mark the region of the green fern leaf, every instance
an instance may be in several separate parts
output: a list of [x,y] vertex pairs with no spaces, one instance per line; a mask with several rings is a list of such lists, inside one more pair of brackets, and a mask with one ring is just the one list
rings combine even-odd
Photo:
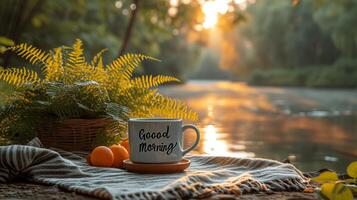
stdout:
[[91,72],[91,68],[85,60],[83,49],[82,47],[83,45],[82,41],[80,39],[76,39],[75,43],[74,44],[71,48],[69,53],[68,54],[67,62],[65,68],[64,79],[66,83],[72,84],[75,82],[80,81],[84,81],[89,80],[88,74],[92,73]]
[[77,39],[76,40],[74,44],[71,49],[71,51],[68,55],[69,66],[73,68],[79,67],[85,64],[85,60],[82,45],[83,47],[83,44],[81,40]]
[[97,53],[93,58],[91,62],[91,64],[94,68],[94,66],[99,67],[103,67],[103,58],[102,58],[104,53],[109,50],[107,49],[103,49]]
[[31,45],[23,43],[24,44],[21,44],[7,48],[7,50],[10,50],[16,53],[20,56],[29,61],[30,63],[35,64],[42,63],[40,64],[46,65],[50,63],[51,61],[51,55]]
[[122,56],[121,56],[113,61],[113,62],[106,67],[108,71],[109,72],[114,74],[127,80],[131,79],[132,74],[137,66],[143,61],[146,60],[153,60],[160,61],[152,57],[140,54],[126,54]]
[[177,118],[187,119],[189,120],[196,121],[198,118],[198,114],[193,111],[187,107],[187,105],[183,102],[182,101],[163,96],[159,94],[156,94],[154,102],[154,104],[152,107],[152,111],[155,115],[160,117]]
[[53,52],[53,58],[50,63],[46,66],[44,70],[45,74],[45,80],[51,82],[59,81],[63,80],[64,76],[63,59],[63,57],[62,48],[55,48]]
[[167,76],[159,75],[154,77],[151,75],[144,75],[146,76],[142,76],[134,78],[131,82],[134,86],[147,89],[152,87],[156,87],[164,83],[169,82],[179,82],[181,81],[176,78],[171,76]]
[[11,68],[7,69],[0,69],[0,80],[2,80],[9,84],[13,85],[14,86],[19,87],[25,84],[31,83],[32,84],[37,84],[41,82],[41,80],[36,72],[32,70],[30,70],[26,68]]

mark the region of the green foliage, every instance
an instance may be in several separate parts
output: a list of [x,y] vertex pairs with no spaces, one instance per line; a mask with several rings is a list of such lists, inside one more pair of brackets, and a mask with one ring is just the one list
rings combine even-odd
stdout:
[[21,86],[27,83],[36,83],[41,82],[40,78],[39,78],[37,73],[34,71],[30,70],[26,68],[11,68],[7,69],[0,69],[0,80],[2,80],[12,85],[17,86]]
[[353,192],[357,192],[357,161],[353,161],[347,168],[347,174],[352,178],[343,180],[339,180],[338,175],[334,172],[327,171],[322,173],[318,176],[314,178],[311,180],[319,183],[322,184],[320,189],[316,190],[323,199],[334,200],[352,200],[353,198]]
[[282,85],[287,86],[294,86],[305,85],[306,83],[306,78],[308,78],[308,75],[310,70],[304,69],[299,69],[291,70],[283,69],[279,68],[281,69],[263,70],[256,70],[252,72],[248,79],[249,84],[256,85],[265,85],[278,86]]
[[113,122],[108,127],[110,134],[102,141],[116,143],[125,135],[127,128],[126,124],[129,117],[158,117],[181,118],[192,120],[197,120],[197,114],[191,111],[183,102],[160,95],[155,88],[164,83],[179,80],[170,76],[144,76],[133,78],[132,75],[136,67],[144,60],[157,60],[151,57],[139,54],[126,54],[116,59],[108,65],[104,65],[103,60],[104,51],[100,51],[89,64],[85,59],[82,41],[77,39],[71,47],[56,48],[48,53],[26,44],[22,44],[8,48],[8,51],[13,51],[30,62],[41,67],[41,76],[35,71],[24,68],[16,68],[0,69],[0,79],[16,88],[15,92],[8,96],[7,104],[0,111],[0,120],[1,138],[23,141],[32,137],[36,132],[36,128],[43,123],[66,119],[79,118],[107,118]]
[[6,37],[0,36],[0,53],[2,53],[6,51],[6,47],[9,46],[13,46],[14,44],[14,42],[10,39]]
[[[259,85],[329,87],[357,87],[356,36],[356,30],[355,22],[357,5],[355,1],[330,1],[326,0],[306,1],[297,1],[294,5],[291,1],[269,0],[271,1],[257,0],[255,4],[249,5],[246,11],[247,22],[240,25],[234,32],[225,34],[229,45],[223,57],[230,61],[224,66],[239,77],[248,79],[250,83]],[[229,48],[234,48],[235,52],[230,54]]]
[[1,36],[0,37],[0,45],[7,46],[13,46],[14,44],[14,43],[11,39]]
[[357,20],[357,1],[351,0],[330,1],[326,0],[319,0],[320,2],[314,14],[314,18],[318,23],[323,30],[331,36],[335,45],[342,53],[342,57],[353,58],[355,59],[357,55],[357,42],[355,38],[357,37],[357,29],[355,23]]
[[316,87],[340,87],[353,88],[357,86],[357,69],[349,70],[349,68],[341,67],[337,67],[335,64],[335,66],[323,68],[318,71],[316,71],[312,74],[310,74],[308,79],[306,83],[307,86]]
[[132,80],[132,84],[139,86],[137,87],[145,88],[149,88],[158,86],[162,84],[163,83],[168,82],[172,82],[174,81],[179,82],[179,80],[178,79],[174,77],[166,76],[159,75],[154,77],[151,75],[146,75],[138,77],[137,77]]
[[319,87],[338,87],[353,88],[357,86],[357,65],[356,61],[349,59],[341,59],[331,66],[313,66],[309,67],[288,69],[284,68],[276,68],[269,70],[254,70],[248,78],[248,83],[255,85],[290,86],[296,86]]
[[[272,74],[281,78],[279,72],[294,80],[279,80],[273,81],[275,85],[291,85],[325,87],[356,87],[355,76],[344,72],[345,68],[337,69],[335,63],[346,58],[356,60],[357,45],[356,38],[357,30],[355,25],[357,4],[354,0],[333,1],[329,0],[298,1],[264,0],[257,0],[242,11],[236,7],[232,14],[239,17],[220,16],[220,21],[215,32],[222,32],[224,43],[219,41],[222,53],[208,59],[202,59],[202,46],[206,45],[210,39],[210,31],[196,31],[195,27],[202,23],[202,14],[198,0],[193,0],[188,4],[178,1],[177,14],[172,16],[167,13],[170,6],[170,1],[164,0],[147,1],[141,0],[128,47],[128,52],[135,52],[140,51],[158,58],[165,58],[153,68],[149,62],[143,62],[139,73],[157,75],[173,75],[181,79],[190,76],[200,64],[209,75],[204,77],[209,78],[217,73],[211,69],[205,70],[207,66],[216,66],[220,65],[241,80],[245,78],[255,76],[256,71]],[[86,56],[94,56],[97,49],[108,47],[106,54],[101,58],[104,62],[115,58],[119,55],[120,47],[123,43],[124,34],[129,21],[132,1],[114,0],[89,1],[77,0],[65,1],[15,0],[0,0],[1,25],[0,36],[0,51],[4,51],[6,46],[23,41],[27,41],[43,49],[48,49],[61,44],[68,45],[73,38],[80,37],[87,43]],[[23,66],[22,60],[16,60],[8,54],[0,57],[0,63],[6,63],[12,66]],[[246,17],[245,23],[234,26],[234,21]],[[299,69],[295,68],[313,68],[317,69]],[[313,76],[307,73],[312,70]],[[192,78],[203,78],[198,75]],[[121,6],[115,6],[118,1]],[[99,62],[97,57],[93,62]],[[228,78],[222,73],[222,78]],[[212,45],[214,49],[218,46]]]
[[36,64],[40,63],[43,65],[49,65],[50,59],[50,54],[48,54],[39,49],[27,44],[19,44],[21,45],[12,46],[7,49],[10,50],[14,52],[18,55],[24,58],[30,62],[32,64]]
[[[133,1],[115,0],[86,1],[80,0],[63,1],[59,0],[44,1],[40,0],[0,0],[0,25],[1,23],[0,35],[12,39],[16,44],[25,41],[35,45],[42,49],[50,49],[60,44],[69,45],[73,39],[79,37],[86,43],[86,56],[94,56],[97,50],[107,47],[109,51],[102,57],[105,62],[118,57],[130,16],[130,7]],[[150,1],[140,0],[137,17],[135,21],[127,52],[141,52],[164,60],[156,64],[154,69],[149,62],[142,63],[143,71],[147,74],[154,74],[172,75],[181,78],[196,66],[196,61],[200,54],[200,46],[186,40],[187,33],[194,31],[194,26],[198,23],[195,19],[199,10],[198,2],[194,0],[188,5],[179,2],[177,15],[169,17],[168,10],[171,4],[166,0],[160,0]],[[11,66],[24,65],[21,61],[12,56],[6,64]],[[118,1],[121,6],[115,6]],[[0,57],[0,65],[3,63]]]
[[290,1],[270,0],[271,1],[258,0],[255,4],[250,5],[247,9],[247,14],[249,17],[246,24],[238,28],[236,32],[232,37],[236,37],[237,33],[242,37],[236,41],[236,48],[241,55],[237,58],[237,64],[231,63],[237,67],[253,69],[261,69],[282,68],[307,67],[313,65],[320,65],[333,64],[338,55],[337,51],[330,36],[322,31],[318,24],[313,17],[314,12],[312,1],[300,1],[299,5],[293,6]]

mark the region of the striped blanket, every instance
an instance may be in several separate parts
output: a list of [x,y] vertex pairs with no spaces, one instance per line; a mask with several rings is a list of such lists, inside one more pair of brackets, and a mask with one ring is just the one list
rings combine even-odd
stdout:
[[121,169],[92,167],[87,164],[85,158],[85,154],[81,152],[68,152],[58,149],[48,149],[42,148],[40,141],[35,139],[26,146],[19,145],[3,146],[0,147],[0,182],[10,182],[19,177],[24,178],[32,182],[45,184],[56,185],[66,190],[97,197],[105,199],[174,199],[205,198],[219,194],[229,194],[240,195],[245,193],[279,191],[300,191],[306,188],[307,184],[307,178],[291,164],[286,164],[275,161],[263,159],[254,159],[197,155],[186,156],[186,158],[191,160],[191,166],[183,173],[161,175],[147,174],[139,174],[131,173]]

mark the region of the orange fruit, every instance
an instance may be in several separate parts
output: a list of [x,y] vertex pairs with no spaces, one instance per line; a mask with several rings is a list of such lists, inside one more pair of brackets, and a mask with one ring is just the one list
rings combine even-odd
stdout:
[[121,145],[111,145],[110,148],[114,155],[114,161],[112,166],[114,167],[121,168],[123,167],[123,161],[129,158],[129,155],[126,149],[126,148]]
[[110,148],[103,146],[97,146],[92,152],[90,156],[90,160],[92,165],[94,166],[103,167],[110,167],[113,165],[114,159],[114,155]]
[[128,139],[127,139],[123,141],[119,144],[121,145],[127,150],[130,155],[130,148]]

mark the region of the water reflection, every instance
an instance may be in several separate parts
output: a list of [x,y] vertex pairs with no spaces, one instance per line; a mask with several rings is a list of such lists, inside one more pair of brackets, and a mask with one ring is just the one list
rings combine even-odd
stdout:
[[255,155],[254,153],[250,152],[244,152],[245,148],[246,148],[244,144],[229,145],[226,139],[227,138],[221,137],[225,135],[220,134],[217,132],[217,128],[213,125],[208,125],[202,129],[204,130],[203,134],[203,139],[202,143],[203,149],[203,153],[210,154],[208,155],[227,156],[235,156],[244,158],[249,157],[254,157]]
[[[357,142],[357,93],[353,90],[327,90],[267,87],[251,87],[241,83],[219,82],[190,82],[186,85],[174,86],[160,89],[162,92],[174,97],[184,99],[200,116],[200,120],[197,124],[202,132],[202,141],[197,149],[198,153],[205,153],[215,155],[230,155],[244,157],[261,157],[282,160],[293,157],[298,167],[304,170],[314,170],[323,167],[332,168],[341,171],[345,170],[347,163],[357,159],[357,150],[355,146]],[[185,140],[186,145],[192,144],[195,134],[187,134],[188,136]]]
[[209,125],[204,128],[203,141],[203,147],[204,153],[210,154],[213,155],[227,155],[228,152],[229,154],[228,147],[226,141],[218,139],[218,136],[216,128],[212,125]]

